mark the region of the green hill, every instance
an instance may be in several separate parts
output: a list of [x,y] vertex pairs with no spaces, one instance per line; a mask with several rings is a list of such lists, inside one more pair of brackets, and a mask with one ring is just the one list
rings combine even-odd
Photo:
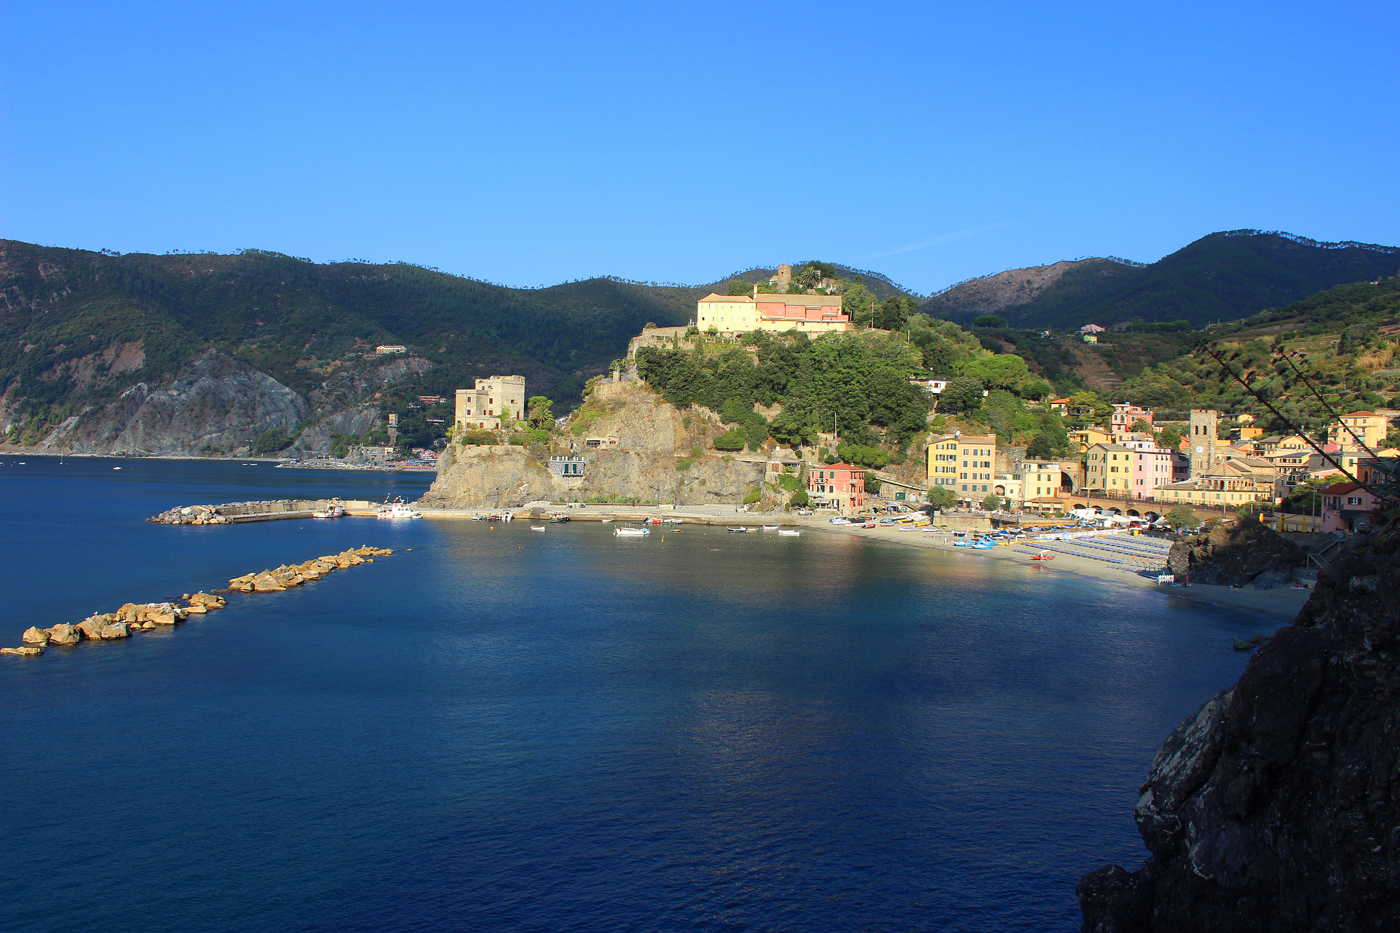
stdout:
[[[1268,309],[1280,308],[1338,284],[1371,281],[1394,274],[1400,266],[1400,248],[1356,243],[1321,243],[1292,235],[1246,230],[1211,234],[1150,265],[1141,266],[1113,259],[1082,260],[1026,302],[1005,307],[997,313],[1016,328],[1068,330],[1092,322],[1107,327],[1126,322],[1186,321],[1198,328],[1214,322],[1234,321]],[[953,289],[921,306],[934,315],[967,321],[985,311],[979,307],[962,309],[947,297]]]

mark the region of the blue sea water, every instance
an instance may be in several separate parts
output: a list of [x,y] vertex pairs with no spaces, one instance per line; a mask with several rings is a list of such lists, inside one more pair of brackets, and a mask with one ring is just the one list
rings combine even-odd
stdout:
[[416,497],[432,477],[286,470],[229,463],[10,457],[0,461],[0,535],[5,548],[0,644],[18,644],[22,629],[222,585],[229,577],[366,543],[395,548],[396,554],[283,594],[232,595],[227,609],[170,630],[0,662],[0,786],[5,802],[0,848],[0,929],[11,931],[822,930],[1077,930],[1074,886],[1081,874],[1111,861],[1134,867],[1145,855],[1130,814],[1155,748],[1179,721],[1243,670],[1230,638],[1261,626],[1151,592],[969,554],[917,550],[815,532],[792,538],[697,527],[620,540],[606,526],[577,522],[533,533],[526,522],[287,521],[229,527],[155,527],[142,519],[173,505],[293,496]]

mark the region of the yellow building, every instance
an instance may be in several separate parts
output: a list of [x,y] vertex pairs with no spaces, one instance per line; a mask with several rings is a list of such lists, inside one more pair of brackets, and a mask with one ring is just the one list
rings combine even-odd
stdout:
[[699,300],[697,306],[696,327],[703,332],[713,329],[718,333],[735,334],[756,331],[784,331],[797,330],[809,333],[841,332],[850,329],[849,316],[842,311],[842,299],[840,295],[758,294],[754,296],[723,296],[712,293]]
[[1089,447],[1086,456],[1086,489],[1091,492],[1121,493],[1126,494],[1132,487],[1134,449],[1120,444],[1096,443]]
[[952,490],[961,499],[978,500],[993,491],[997,440],[996,435],[979,436],[956,434],[931,437],[927,450],[927,469],[930,486],[943,486]]
[[1381,445],[1388,433],[1388,425],[1385,417],[1370,411],[1359,411],[1342,416],[1339,423],[1335,423],[1328,428],[1328,442],[1344,447],[1354,447],[1363,445],[1374,450]]
[[1112,435],[1108,432],[1095,428],[1084,428],[1079,430],[1069,432],[1068,437],[1079,446],[1080,453],[1086,453],[1091,446],[1097,444],[1107,444],[1113,441]]
[[1181,503],[1192,505],[1236,508],[1250,501],[1270,502],[1274,499],[1275,465],[1267,461],[1253,458],[1236,458],[1221,462],[1199,475],[1182,482],[1164,486],[1158,490],[1157,501],[1172,504]]

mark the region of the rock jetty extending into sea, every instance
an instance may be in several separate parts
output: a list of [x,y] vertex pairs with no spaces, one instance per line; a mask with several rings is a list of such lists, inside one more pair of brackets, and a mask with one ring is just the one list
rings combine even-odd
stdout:
[[377,505],[362,500],[348,501],[337,499],[296,500],[295,499],[238,502],[213,505],[208,504],[174,507],[149,518],[148,522],[172,525],[223,525],[259,521],[312,518],[316,513],[324,513],[328,507],[339,506],[348,514],[373,515]]
[[113,612],[95,614],[76,624],[60,623],[47,628],[32,626],[23,633],[21,647],[0,649],[0,656],[36,657],[43,654],[46,646],[75,646],[81,641],[107,641],[124,639],[140,632],[179,624],[226,606],[227,602],[222,594],[235,592],[248,593],[282,592],[290,588],[319,580],[329,573],[359,565],[393,553],[392,549],[362,546],[300,563],[243,575],[229,580],[229,588],[209,593],[201,592],[182,595],[183,607],[171,602],[137,604],[128,603]]

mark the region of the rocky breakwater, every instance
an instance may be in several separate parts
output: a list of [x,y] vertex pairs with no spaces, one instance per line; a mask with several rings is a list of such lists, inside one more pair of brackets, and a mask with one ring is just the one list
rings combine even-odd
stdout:
[[246,574],[230,580],[227,592],[258,593],[278,592],[310,582],[314,582],[333,572],[373,561],[375,557],[392,555],[392,549],[363,546],[356,549],[349,549],[338,554],[319,557],[300,564],[282,565],[275,569]]
[[1188,576],[1191,582],[1212,585],[1241,586],[1252,583],[1256,589],[1267,589],[1285,584],[1306,559],[1306,551],[1258,521],[1244,520],[1229,526],[1219,525],[1207,533],[1173,543],[1168,556],[1169,572],[1180,578]]
[[1361,536],[1319,576],[1317,587],[1293,624],[1280,630],[1255,654],[1236,685],[1210,699],[1169,737],[1154,759],[1134,814],[1151,857],[1134,873],[1113,865],[1084,876],[1077,889],[1086,933],[1217,931],[1272,933],[1400,930],[1400,521],[1393,516],[1368,536]]
[[[506,445],[490,446],[452,445],[440,460],[437,479],[419,503],[422,508],[516,508],[530,501],[671,502],[677,505],[736,504],[763,482],[762,455],[729,455],[708,448],[712,439],[726,428],[700,411],[683,413],[642,386],[586,409],[575,451],[561,450],[584,457],[585,467],[582,477],[556,475],[548,469],[549,450]],[[586,448],[589,437],[603,438],[616,447]]]
[[32,626],[23,633],[21,647],[0,649],[0,655],[33,656],[43,655],[45,646],[75,646],[82,641],[113,641],[127,638],[138,632],[181,623],[190,617],[223,608],[226,602],[221,596],[202,593],[186,594],[181,599],[188,604],[181,606],[168,602],[137,604],[129,602],[113,612],[95,614],[75,624],[60,623],[47,628]]
[[23,633],[21,647],[0,649],[0,655],[35,657],[42,655],[46,646],[75,646],[82,641],[106,641],[124,639],[141,632],[179,624],[227,606],[224,594],[233,592],[248,593],[282,592],[290,588],[319,580],[328,574],[372,561],[377,557],[393,555],[392,549],[363,546],[292,565],[284,565],[231,579],[227,589],[210,593],[201,592],[182,596],[184,607],[171,602],[138,604],[128,603],[113,612],[96,614],[76,624],[62,623],[46,628],[32,626]]
[[221,507],[212,505],[197,505],[172,508],[147,519],[148,522],[175,525],[183,524],[204,525],[229,524],[228,519],[219,511]]

